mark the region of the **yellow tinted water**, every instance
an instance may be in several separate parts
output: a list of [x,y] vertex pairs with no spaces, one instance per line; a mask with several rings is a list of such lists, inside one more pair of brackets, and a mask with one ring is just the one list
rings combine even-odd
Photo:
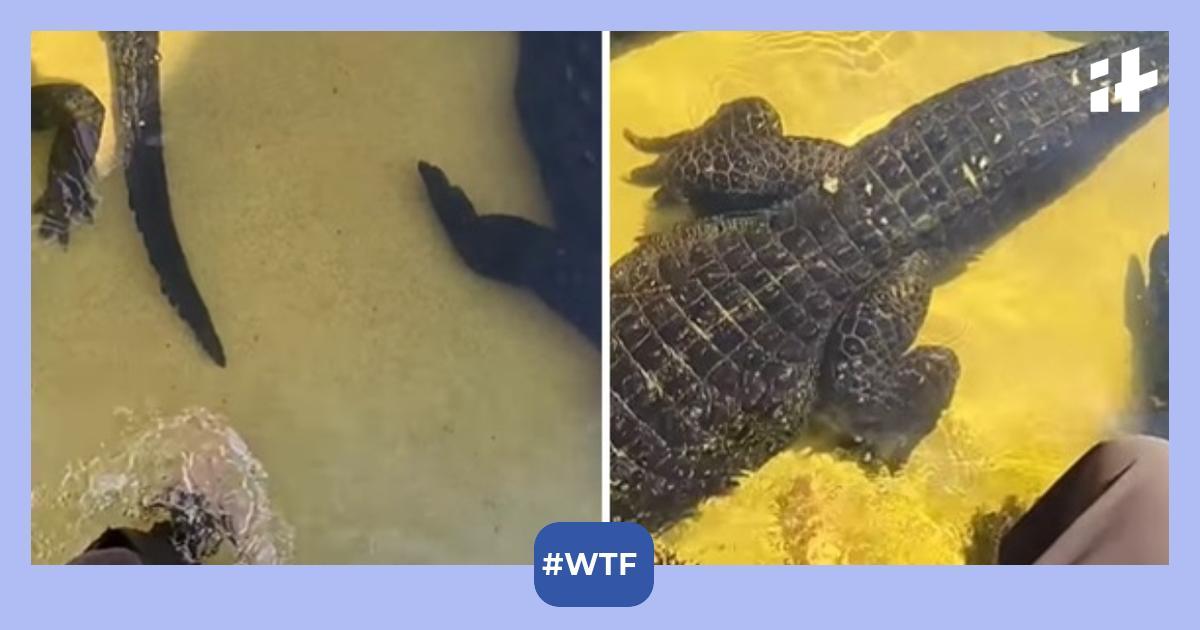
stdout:
[[[1125,266],[1129,255],[1144,256],[1154,237],[1168,229],[1168,117],[1164,113],[1133,135],[1079,186],[996,243],[959,278],[937,290],[920,341],[948,344],[956,351],[964,368],[953,402],[934,433],[918,447],[906,469],[895,477],[867,477],[852,463],[799,451],[786,451],[746,478],[733,494],[706,502],[695,516],[664,533],[661,542],[682,561],[709,563],[959,563],[974,512],[999,507],[1008,494],[1030,501],[1091,444],[1118,427],[1131,385],[1130,347],[1123,319]],[[849,144],[880,126],[904,108],[950,86],[1005,66],[1078,46],[1044,33],[852,33],[828,34],[696,33],[673,36],[615,59],[611,75],[612,217],[611,248],[614,261],[632,248],[637,235],[662,228],[687,213],[648,209],[650,189],[631,186],[622,177],[647,160],[620,137],[623,128],[654,136],[696,126],[724,102],[751,94],[768,98],[782,114],[786,133],[826,137]]]
[[[295,528],[295,562],[526,562],[530,540],[546,522],[600,518],[600,365],[597,351],[529,294],[473,276],[456,258],[427,204],[414,165],[419,158],[437,162],[484,210],[548,219],[533,161],[521,138],[512,101],[517,39],[510,34],[164,34],[162,38],[164,127],[172,203],[183,246],[229,357],[228,369],[215,368],[161,295],[126,204],[108,118],[99,162],[101,203],[94,226],[76,230],[68,252],[32,239],[33,483],[53,487],[68,464],[92,457],[120,437],[120,408],[169,416],[196,405],[226,416],[266,467],[273,506]],[[95,33],[36,33],[32,42],[34,80],[70,79],[84,82],[109,104],[110,87],[103,43]],[[43,188],[50,134],[33,136],[33,193]],[[34,529],[55,530],[67,513],[49,503],[35,505]],[[57,563],[87,541],[57,541],[63,550],[33,560]]]

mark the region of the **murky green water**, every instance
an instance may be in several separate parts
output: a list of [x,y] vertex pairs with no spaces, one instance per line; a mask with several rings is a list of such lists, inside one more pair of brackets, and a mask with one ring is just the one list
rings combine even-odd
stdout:
[[[530,154],[522,142],[512,100],[517,38],[509,34],[162,34],[165,154],[175,218],[191,268],[226,348],[228,368],[216,368],[160,294],[127,205],[109,133],[101,144],[99,192],[103,197],[94,226],[77,229],[66,252],[33,238],[32,305],[33,455],[35,562],[63,562],[110,522],[75,524],[80,506],[53,500],[67,468],[120,451],[130,423],[139,428],[198,406],[225,419],[263,465],[272,509],[294,532],[293,563],[525,562],[533,535],[547,522],[600,518],[600,364],[598,352],[530,294],[477,277],[462,266],[431,213],[415,170],[419,158],[446,168],[482,209],[547,221],[548,214]],[[95,33],[36,34],[32,46],[35,83],[52,79],[82,80],[108,104],[110,91],[103,44]],[[51,134],[34,134],[33,194],[43,188]]]

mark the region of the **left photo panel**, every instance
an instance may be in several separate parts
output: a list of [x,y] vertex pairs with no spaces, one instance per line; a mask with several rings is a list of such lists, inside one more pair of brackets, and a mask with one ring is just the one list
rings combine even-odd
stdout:
[[31,38],[32,562],[42,564],[334,563],[453,564],[528,563],[531,541],[547,522],[601,520],[602,148],[602,37],[598,32],[468,33],[34,32]]

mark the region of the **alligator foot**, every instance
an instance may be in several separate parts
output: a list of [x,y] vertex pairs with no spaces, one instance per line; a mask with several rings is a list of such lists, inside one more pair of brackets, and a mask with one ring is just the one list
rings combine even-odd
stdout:
[[449,183],[448,179],[441,169],[425,162],[419,162],[418,168],[431,203],[454,247],[467,266],[480,275],[509,284],[523,287],[528,285],[531,268],[530,252],[546,249],[554,239],[551,230],[522,218],[506,215],[479,215],[462,189]]
[[836,172],[846,154],[845,146],[826,140],[784,136],[778,112],[765,99],[752,97],[739,99],[722,105],[714,115],[697,128],[661,137],[642,137],[626,129],[625,137],[637,150],[660,155],[653,163],[634,169],[629,175],[630,182],[645,186],[658,186],[653,199],[657,205],[679,202],[687,202],[704,216],[763,208],[795,194],[808,185],[822,182],[825,176]]
[[908,350],[925,316],[931,292],[928,278],[932,263],[924,253],[910,255],[895,271],[886,275],[842,316],[827,343],[821,384],[822,408],[816,417],[842,441],[841,445],[862,453],[863,462],[896,468],[902,465],[922,438],[933,430],[939,417],[951,398],[959,373],[957,358],[949,347],[921,346]]
[[96,198],[91,189],[90,177],[103,125],[105,110],[98,98],[87,88],[81,85],[64,83],[33,86],[31,90],[31,118],[33,131],[54,130],[55,135],[51,151],[46,189],[33,206],[33,213],[42,215],[38,232],[41,237],[48,240],[56,240],[64,247],[68,245],[70,228],[74,225],[92,221]]
[[522,218],[508,215],[480,215],[462,189],[451,184],[442,169],[422,161],[418,166],[428,197],[453,246],[467,266],[478,274],[507,284],[532,290],[545,302],[598,346],[600,335],[600,294],[592,289],[600,272],[594,256],[580,252],[555,231]]

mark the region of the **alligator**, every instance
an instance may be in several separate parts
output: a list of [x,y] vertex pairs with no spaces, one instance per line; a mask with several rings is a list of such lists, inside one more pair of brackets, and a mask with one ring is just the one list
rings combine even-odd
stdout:
[[442,170],[426,161],[419,162],[418,169],[432,207],[453,246],[466,265],[477,274],[514,286],[529,289],[596,346],[600,344],[602,308],[600,129],[601,103],[601,34],[594,32],[529,32],[520,34],[515,99],[523,136],[533,152],[543,187],[551,207],[556,227],[552,229],[512,215],[479,214],[463,190],[451,184]]
[[[910,348],[925,315],[933,286],[962,271],[977,252],[1083,179],[1120,141],[1168,105],[1168,34],[1126,32],[1059,54],[1002,69],[952,87],[903,111],[883,127],[849,147],[826,139],[784,135],[780,116],[765,98],[747,97],[724,104],[698,128],[662,137],[625,136],[636,148],[659,157],[629,174],[634,183],[656,187],[657,202],[687,202],[701,217],[670,230],[646,236],[611,268],[611,513],[614,520],[639,522],[654,532],[688,516],[702,500],[728,492],[740,477],[805,436],[824,436],[838,451],[853,454],[871,470],[898,470],[948,406],[961,368],[951,348],[925,345]],[[1119,99],[1110,79],[1091,80],[1091,63],[1105,59],[1115,69],[1121,53],[1140,46],[1141,66],[1158,77],[1140,96],[1140,112],[1091,112],[1090,92],[1107,89],[1110,106]]]
[[1144,431],[1165,438],[1169,438],[1169,235],[1164,233],[1155,239],[1149,254],[1147,274],[1143,274],[1141,264],[1135,256],[1129,258],[1126,279],[1126,324],[1133,340],[1135,381],[1133,388],[1137,415],[1143,418]]
[[[111,65],[116,105],[115,117],[129,203],[151,264],[159,277],[161,291],[195,335],[206,352],[219,367],[227,365],[224,351],[204,302],[193,280],[172,218],[163,151],[157,32],[104,32]],[[43,215],[38,234],[67,246],[72,226],[92,221],[96,198],[91,188],[91,174],[106,112],[99,99],[86,86],[70,83],[55,83],[32,87],[32,126],[34,130],[55,130],[46,189],[34,205],[33,212]]]

